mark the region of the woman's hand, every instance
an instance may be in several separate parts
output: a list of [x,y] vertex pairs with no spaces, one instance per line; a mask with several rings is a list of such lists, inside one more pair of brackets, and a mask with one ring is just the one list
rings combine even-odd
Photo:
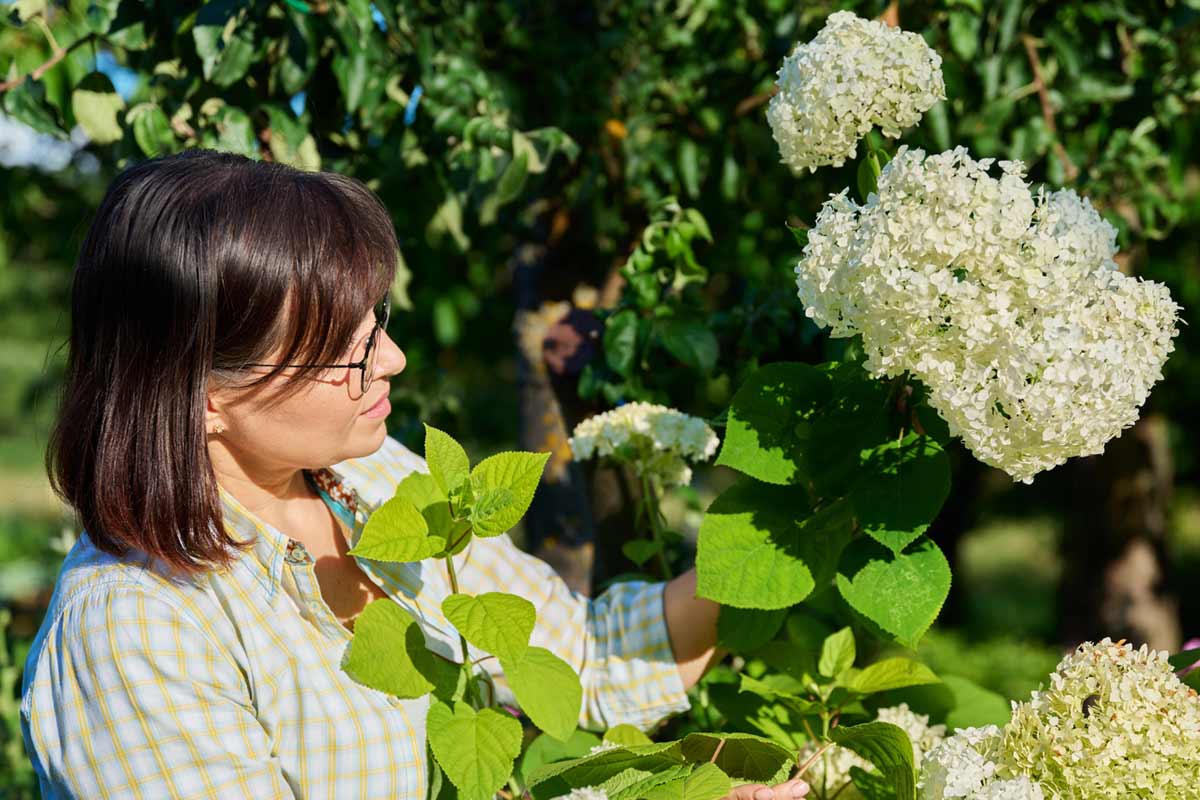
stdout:
[[724,800],[792,800],[807,796],[809,792],[809,786],[803,779],[795,778],[771,788],[763,784],[748,784],[736,787]]

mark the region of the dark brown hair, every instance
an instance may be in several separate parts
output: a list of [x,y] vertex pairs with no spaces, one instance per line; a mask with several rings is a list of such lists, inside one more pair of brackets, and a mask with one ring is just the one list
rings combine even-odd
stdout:
[[[196,149],[140,162],[122,171],[109,185],[81,247],[74,273],[68,363],[60,408],[47,446],[46,465],[54,490],[77,511],[82,526],[99,549],[121,557],[133,546],[190,575],[231,563],[238,543],[224,529],[217,485],[208,454],[204,415],[210,383],[233,381],[240,369],[278,350],[274,363],[329,363],[343,356],[364,316],[388,292],[400,252],[390,216],[377,197],[358,180],[330,172],[310,172],[227,153]],[[269,401],[277,402],[304,388],[305,380],[290,380]],[[282,371],[279,367],[241,385],[253,388]]]

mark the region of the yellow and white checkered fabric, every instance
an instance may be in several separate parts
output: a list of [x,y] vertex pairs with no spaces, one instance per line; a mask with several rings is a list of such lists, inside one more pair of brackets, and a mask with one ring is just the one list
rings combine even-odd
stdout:
[[[49,609],[25,663],[20,722],[45,798],[256,798],[418,798],[427,794],[427,754],[424,725],[428,699],[402,701],[356,683],[339,668],[350,634],[322,600],[311,557],[285,534],[254,516],[222,489],[226,525],[239,539],[255,538],[255,546],[232,566],[189,581],[145,554],[118,559],[97,550],[84,532],[62,566]],[[547,647],[578,669],[585,687],[580,724],[594,728],[629,722],[642,728],[689,705],[671,652],[663,614],[662,583],[623,583],[592,600],[571,592],[548,565],[516,548],[507,535],[474,541],[455,561],[461,590],[471,594],[498,590],[521,594],[534,602],[539,616],[532,643]],[[424,461],[389,436],[379,452],[333,466],[335,490],[321,495],[340,516],[352,518],[355,542],[368,512],[392,496],[396,484],[414,470],[427,471]],[[459,661],[458,635],[439,610],[450,589],[440,562],[398,565],[358,559],[359,565],[387,594],[420,621],[430,648]],[[494,658],[482,663],[502,679]],[[352,509],[332,498],[350,494]]]

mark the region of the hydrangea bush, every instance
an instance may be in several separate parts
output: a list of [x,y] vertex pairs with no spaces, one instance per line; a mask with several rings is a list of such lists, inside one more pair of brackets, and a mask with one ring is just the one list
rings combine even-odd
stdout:
[[[713,669],[693,694],[693,713],[663,742],[623,725],[598,735],[573,729],[581,685],[568,666],[543,685],[526,681],[515,696],[542,734],[523,745],[519,723],[495,707],[479,669],[467,659],[469,643],[497,656],[504,673],[545,657],[527,642],[537,609],[511,595],[451,596],[442,611],[462,635],[463,664],[446,666],[403,636],[415,622],[396,611],[364,613],[343,666],[357,679],[400,696],[434,695],[427,724],[438,797],[522,796],[587,800],[719,800],[739,783],[807,778],[813,800],[860,797],[876,800],[1088,800],[1101,797],[1187,797],[1200,783],[1200,714],[1193,672],[1181,682],[1164,654],[1105,641],[1064,658],[1045,689],[1015,704],[954,674],[935,674],[911,654],[939,614],[951,584],[950,565],[927,531],[950,492],[949,439],[958,436],[975,455],[1023,482],[1073,456],[1098,452],[1135,419],[1172,349],[1180,309],[1161,285],[1124,275],[1116,266],[1115,230],[1077,193],[1029,187],[1022,164],[975,157],[962,148],[932,155],[900,146],[893,160],[872,138],[874,128],[895,139],[945,94],[937,55],[918,37],[841,11],[785,61],[767,116],[784,161],[796,172],[851,159],[866,136],[856,201],[844,190],[823,204],[795,269],[800,303],[833,337],[856,337],[843,360],[822,364],[772,363],[750,371],[732,399],[720,440],[707,422],[662,406],[633,402],[580,423],[569,442],[576,459],[605,458],[629,464],[642,483],[642,516],[651,538],[627,543],[624,553],[639,564],[656,557],[664,577],[672,574],[671,534],[659,510],[660,494],[691,481],[691,464],[711,458],[739,474],[702,517],[695,555],[697,593],[720,604],[718,643],[738,657]],[[470,537],[497,535],[520,520],[533,494],[545,455],[501,454],[470,468],[465,451],[444,433],[428,428],[425,452],[431,475],[409,478],[371,520],[354,552],[387,561],[443,558],[453,584],[453,555]],[[627,380],[634,380],[637,315],[624,311],[607,320],[605,360]],[[671,335],[669,351],[710,362],[715,344],[688,348],[689,335]],[[625,276],[644,299],[648,263]],[[708,230],[701,217],[691,216],[692,231]]]

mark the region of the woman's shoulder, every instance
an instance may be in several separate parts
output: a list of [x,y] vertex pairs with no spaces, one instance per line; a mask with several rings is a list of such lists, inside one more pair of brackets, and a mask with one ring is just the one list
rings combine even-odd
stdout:
[[366,501],[374,507],[394,496],[396,487],[405,477],[413,472],[429,472],[424,460],[392,436],[387,435],[379,449],[368,455],[346,460],[333,465],[332,469]]

